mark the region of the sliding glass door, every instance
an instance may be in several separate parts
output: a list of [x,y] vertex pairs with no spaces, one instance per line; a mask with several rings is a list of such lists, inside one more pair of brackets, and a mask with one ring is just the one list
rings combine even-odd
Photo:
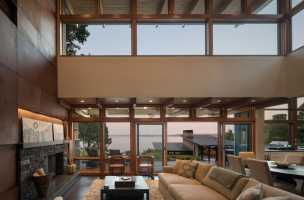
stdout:
[[163,143],[164,145],[163,138],[163,125],[161,124],[138,124],[137,127],[137,155],[150,155],[154,157],[154,172],[160,172],[162,171],[163,161]]
[[252,151],[252,126],[249,122],[249,124],[244,123],[235,123],[231,124],[224,124],[223,132],[223,136],[224,154],[225,161],[227,161],[227,155],[230,154],[235,155],[239,155],[239,151],[240,152]]

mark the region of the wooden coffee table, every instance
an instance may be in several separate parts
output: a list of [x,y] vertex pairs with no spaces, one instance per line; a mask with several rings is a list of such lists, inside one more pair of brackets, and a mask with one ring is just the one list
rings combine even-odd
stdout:
[[115,185],[115,180],[117,180],[117,176],[106,176],[105,178],[105,182],[104,186],[105,186],[109,188],[102,188],[101,190],[101,194],[102,200],[123,200],[121,199],[128,200],[149,200],[149,188],[147,184],[142,176],[134,176],[136,180],[135,183],[135,187],[129,188],[116,188]]

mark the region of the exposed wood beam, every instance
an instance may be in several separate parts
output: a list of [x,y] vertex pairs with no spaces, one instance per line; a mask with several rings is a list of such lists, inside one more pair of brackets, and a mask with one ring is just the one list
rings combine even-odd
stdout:
[[170,15],[174,15],[175,13],[175,0],[168,0],[168,14]]
[[73,7],[70,2],[69,0],[63,0],[64,4],[64,9],[65,7],[68,11],[70,15],[74,15],[75,14],[74,11]]
[[174,105],[174,100],[176,99],[172,98],[167,98],[166,100],[162,102],[162,105],[165,107],[173,107]]
[[268,106],[273,106],[281,104],[284,104],[289,102],[289,98],[269,98],[267,99],[266,99],[262,101],[260,101],[254,104],[255,107],[259,109],[259,108],[270,107]]
[[191,14],[197,5],[199,1],[200,0],[192,0],[189,4],[187,8],[186,6],[186,9],[184,13],[187,14]]
[[63,107],[68,110],[71,110],[72,109],[71,105],[64,100],[63,99],[59,99],[59,104]]
[[103,108],[105,103],[105,99],[103,98],[96,98],[96,103],[98,108],[102,109]]
[[217,100],[214,98],[204,98],[204,99],[200,101],[193,105],[194,108],[205,107],[207,107],[211,105],[216,103]]
[[238,99],[228,102],[229,103],[224,103],[224,107],[226,108],[230,108],[235,109],[246,107],[254,104],[257,101],[253,98],[240,98],[242,99]]
[[215,13],[221,13],[225,11],[225,10],[233,0],[223,0],[223,2],[219,4],[215,10]]
[[271,2],[271,0],[255,0],[253,1],[252,2],[250,6],[251,12],[251,13],[254,12],[259,12],[257,11],[261,10]]
[[103,15],[104,13],[103,0],[98,0],[98,14]]
[[157,11],[156,13],[159,14],[163,13],[166,8],[168,8],[168,0],[161,0],[158,6]]
[[136,98],[134,97],[130,99],[130,102],[131,106],[134,106],[132,107],[136,106],[137,102]]

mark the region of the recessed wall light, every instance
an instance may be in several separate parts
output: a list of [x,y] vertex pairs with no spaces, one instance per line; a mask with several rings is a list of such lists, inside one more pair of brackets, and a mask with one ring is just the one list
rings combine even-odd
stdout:
[[117,99],[116,98],[115,103],[119,103],[119,99]]
[[186,103],[188,102],[187,99],[182,99],[184,100],[181,102]]
[[252,98],[251,103],[255,103],[256,101],[257,100],[253,99]]
[[148,107],[144,107],[142,108],[146,110],[147,108]]
[[153,103],[153,100],[151,99],[147,102],[152,103]]
[[80,103],[85,103],[85,100],[81,99],[83,100],[80,100]]
[[223,101],[219,99],[218,98],[217,103],[221,103]]

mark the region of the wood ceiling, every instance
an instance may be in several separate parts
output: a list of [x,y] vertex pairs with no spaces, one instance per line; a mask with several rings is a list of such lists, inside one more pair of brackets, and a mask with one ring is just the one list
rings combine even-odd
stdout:
[[136,106],[139,107],[148,106],[152,107],[155,106],[159,107],[159,106],[179,108],[223,108],[238,109],[245,108],[250,106],[254,106],[259,108],[271,106],[286,103],[290,100],[287,98],[142,98],[138,98],[132,97],[134,98],[70,98],[60,99],[61,104],[65,104],[66,107],[76,108],[97,107],[132,107]]
[[[131,0],[67,0],[63,0],[64,14],[72,15],[87,14],[92,14],[100,12],[102,14],[130,14],[131,6]],[[170,14],[169,5],[171,0],[137,0],[137,13],[144,15],[149,15]],[[206,4],[205,0],[174,0],[172,5],[174,8],[176,14],[204,14],[206,9]],[[213,12],[217,14],[240,14],[244,6],[241,0],[213,0]],[[250,7],[252,12],[262,8],[269,3],[270,3],[274,0],[248,0],[248,7]]]

